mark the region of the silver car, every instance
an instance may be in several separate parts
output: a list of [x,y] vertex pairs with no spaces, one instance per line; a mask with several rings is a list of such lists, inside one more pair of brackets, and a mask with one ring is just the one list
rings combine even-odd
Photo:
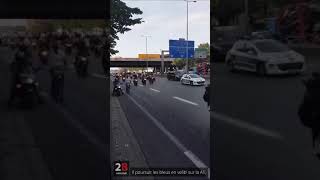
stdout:
[[256,40],[240,40],[235,43],[230,51],[228,52],[225,60],[227,65],[231,71],[238,70],[243,70],[248,71],[255,72],[261,75],[276,74],[295,74],[304,72],[306,69],[305,57],[289,48],[285,45],[275,40],[269,39],[260,39]]

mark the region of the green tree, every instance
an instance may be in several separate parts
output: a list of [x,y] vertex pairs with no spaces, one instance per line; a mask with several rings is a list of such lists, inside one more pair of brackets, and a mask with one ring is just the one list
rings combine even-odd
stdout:
[[198,48],[201,49],[205,49],[207,52],[208,56],[210,56],[210,47],[209,43],[202,43],[198,45]]
[[186,61],[183,59],[179,59],[181,58],[177,59],[174,59],[172,63],[174,65],[179,69],[181,69],[186,65]]
[[120,0],[112,0],[111,3],[111,15],[110,22],[107,22],[109,29],[109,35],[108,42],[110,46],[110,54],[113,55],[117,53],[118,53],[118,51],[114,49],[116,45],[116,40],[119,40],[118,34],[120,33],[122,34],[126,32],[131,30],[130,26],[132,26],[143,23],[142,18],[133,18],[133,15],[141,15],[143,12],[138,8],[134,8],[128,7],[125,3]]
[[[178,59],[174,59],[172,63],[174,65],[179,69],[181,69],[185,68],[186,63],[186,59],[182,58],[176,58]],[[189,66],[190,68],[195,66],[196,64],[196,63],[194,59],[188,59],[189,63]]]

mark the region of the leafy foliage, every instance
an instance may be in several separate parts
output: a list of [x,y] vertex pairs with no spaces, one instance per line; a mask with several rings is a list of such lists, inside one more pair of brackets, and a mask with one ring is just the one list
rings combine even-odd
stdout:
[[208,55],[210,55],[210,47],[209,43],[201,43],[203,44],[199,44],[198,47],[200,49],[205,49],[206,50]]
[[120,33],[122,34],[126,32],[131,30],[130,26],[132,26],[143,23],[142,18],[135,18],[132,16],[137,15],[141,15],[143,12],[138,8],[134,8],[128,7],[125,3],[120,0],[112,0],[111,3],[111,15],[110,22],[106,23],[108,24],[109,32],[109,39],[108,37],[110,48],[110,54],[112,55],[118,53],[118,51],[114,49],[116,45],[116,40],[119,40],[118,34]]
[[171,63],[174,65],[179,69],[181,69],[186,65],[186,61],[183,59],[173,59],[175,60]]
[[[186,65],[186,59],[180,58],[176,58],[178,59],[174,59],[172,63],[174,65],[179,69],[183,69]],[[196,64],[195,60],[191,59],[188,59],[189,65],[189,67],[194,67]]]

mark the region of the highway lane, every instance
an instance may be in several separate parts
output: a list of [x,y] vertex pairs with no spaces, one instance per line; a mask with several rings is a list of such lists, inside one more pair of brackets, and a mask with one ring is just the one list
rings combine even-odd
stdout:
[[[34,110],[15,110],[23,113],[25,121],[30,125],[34,137],[43,154],[51,172],[53,173],[55,179],[108,179],[107,169],[108,156],[109,152],[107,134],[107,125],[108,121],[107,114],[107,96],[108,84],[106,80],[92,77],[85,79],[78,79],[73,72],[66,73],[65,88],[65,103],[62,105],[58,105],[53,102],[49,96],[50,78],[47,72],[39,72],[38,77],[42,91],[45,96],[45,104],[37,106]],[[7,64],[2,63],[1,80],[3,87],[8,87],[9,81],[7,69]],[[1,56],[9,57],[11,53],[3,50]],[[1,107],[6,108],[5,102],[1,102]],[[8,97],[8,91],[0,96]],[[3,58],[7,62],[7,58]]]
[[320,175],[320,161],[312,154],[311,143],[311,136],[309,130],[302,125],[297,115],[297,109],[303,97],[304,89],[301,79],[309,76],[312,70],[319,70],[320,64],[315,57],[312,59],[308,59],[309,68],[308,72],[301,76],[291,76],[259,77],[251,73],[242,72],[232,73],[228,72],[224,64],[220,63],[214,64],[214,87],[212,93],[214,98],[213,105],[214,112],[212,117],[215,123],[213,131],[215,137],[211,143],[214,143],[214,158],[215,174],[217,179],[319,179]]
[[[204,93],[204,86],[197,87],[193,87],[182,85],[178,82],[174,81],[169,81],[165,78],[157,78],[153,85],[148,84],[143,87],[140,80],[138,87],[132,86],[130,94],[119,97],[120,103],[126,114],[129,122],[137,136],[138,141],[142,147],[142,151],[146,154],[149,165],[155,167],[196,167],[192,160],[181,152],[184,148],[190,151],[200,159],[207,167],[210,163],[210,146],[209,142],[210,132],[210,122],[208,109],[202,97]],[[146,113],[151,115],[169,131],[184,147],[179,149],[176,144],[170,142],[171,137],[164,136],[164,132],[160,130]],[[135,103],[143,107],[144,113]]]
[[[165,114],[169,113],[172,114],[173,118],[166,117],[162,117],[163,121],[167,120],[167,123],[171,123],[170,119],[174,119],[174,123],[181,123],[181,125],[186,124],[186,128],[190,128],[194,130],[199,135],[204,138],[208,135],[209,131],[210,124],[208,107],[206,103],[203,99],[203,95],[205,91],[205,86],[193,86],[183,85],[177,81],[169,81],[165,78],[158,78],[156,83],[152,85],[147,84],[147,87],[137,87],[137,94],[135,90],[133,95],[134,95],[145,102],[153,105],[155,107],[149,110],[154,112],[152,113]],[[157,90],[161,92],[154,92],[152,89]],[[197,127],[199,129],[193,129],[193,127]],[[159,113],[158,109],[162,109]]]

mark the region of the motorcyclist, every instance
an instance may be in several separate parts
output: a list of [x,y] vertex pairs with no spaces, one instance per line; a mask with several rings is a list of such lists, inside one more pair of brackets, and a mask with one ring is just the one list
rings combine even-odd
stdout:
[[113,94],[115,94],[118,86],[120,86],[120,82],[119,77],[116,77],[113,82]]
[[125,80],[126,92],[128,92],[129,94],[131,86],[132,82],[131,80],[127,79]]
[[120,79],[119,75],[116,75],[114,80],[113,83],[114,88],[115,87],[120,83]]
[[[89,52],[89,48],[88,45],[84,39],[82,39],[77,45],[77,49],[78,49],[75,62],[75,65],[79,74],[83,74],[81,75],[85,76],[87,75],[88,57],[90,56]],[[81,57],[86,58],[86,62],[81,62]]]
[[32,54],[33,50],[32,43],[30,39],[31,38],[26,37],[26,39],[25,37],[23,42],[26,49],[26,51],[32,58],[33,52]]
[[45,37],[41,37],[39,40],[38,44],[39,48],[38,56],[39,56],[41,61],[43,64],[47,64],[48,62],[49,49],[50,50],[49,44],[46,40]]
[[65,45],[65,53],[69,55],[73,54],[72,53],[72,41],[71,37],[67,36],[69,37],[66,37],[64,41]]
[[57,40],[54,44],[53,42],[52,51],[52,53],[50,59],[50,67],[51,81],[52,79],[51,86],[51,94],[56,101],[59,102],[63,102],[64,98],[63,92],[64,86],[64,75],[66,68],[67,63],[65,55],[60,44],[59,44]]
[[138,83],[138,77],[135,73],[133,76],[133,82],[136,87]]
[[[12,74],[11,83],[11,88],[10,95],[8,103],[10,105],[12,104],[17,94],[16,89],[16,87],[15,87],[17,83],[20,83],[20,74],[28,71],[28,73],[34,73],[33,70],[31,59],[32,57],[30,53],[27,48],[27,44],[22,41],[20,41],[18,45],[18,49],[15,55],[14,61],[11,64],[11,70]],[[38,88],[35,88],[35,92],[39,102],[42,103],[43,101],[39,93]]]
[[141,80],[142,84],[146,84],[146,80],[147,78],[145,74],[142,74],[141,76]]
[[93,51],[96,57],[99,57],[100,56],[101,48],[100,48],[102,44],[100,40],[98,35],[94,35],[91,39],[92,39],[90,45],[91,43],[91,45],[93,49]]
[[316,141],[320,142],[320,92],[320,73],[318,72],[313,72],[312,74],[312,78],[309,79],[303,82],[306,88],[306,90],[305,95],[302,103],[299,108],[298,113],[300,119],[305,126],[311,128],[312,134],[313,146],[316,155],[320,156],[320,147],[316,147]]

